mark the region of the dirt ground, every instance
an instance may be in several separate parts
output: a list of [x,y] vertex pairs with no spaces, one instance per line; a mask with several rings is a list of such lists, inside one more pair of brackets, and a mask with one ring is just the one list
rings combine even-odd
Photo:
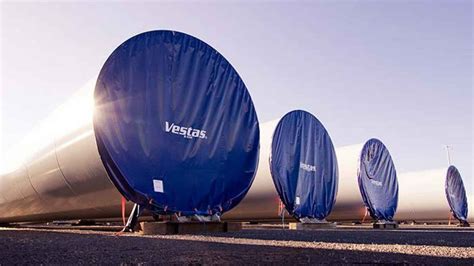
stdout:
[[218,233],[207,233],[196,235],[143,236],[131,233],[118,236],[113,232],[82,230],[59,230],[20,228],[0,228],[0,265],[21,264],[170,264],[306,264],[403,263],[426,264],[453,264],[474,265],[474,230],[467,229],[419,228],[407,228],[396,230],[377,230],[365,228],[341,228],[329,230],[307,231],[294,231],[272,228],[249,227],[238,232]]

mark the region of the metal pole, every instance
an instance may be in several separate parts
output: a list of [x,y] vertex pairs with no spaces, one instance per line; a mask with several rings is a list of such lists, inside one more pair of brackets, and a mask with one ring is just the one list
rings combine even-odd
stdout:
[[452,147],[448,145],[445,146],[447,153],[448,166],[452,165],[451,164],[450,149],[452,149]]

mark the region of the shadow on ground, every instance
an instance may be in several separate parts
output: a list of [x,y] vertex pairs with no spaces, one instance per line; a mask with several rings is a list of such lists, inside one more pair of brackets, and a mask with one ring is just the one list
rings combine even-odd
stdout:
[[222,233],[213,233],[212,235],[216,236],[270,240],[286,240],[337,243],[374,244],[399,244],[440,246],[455,247],[473,247],[474,231],[468,231],[454,230],[450,231],[430,230],[421,231],[415,230],[381,230],[365,229],[347,230],[343,229],[329,230],[305,231],[299,231],[284,229],[246,229],[238,232]]

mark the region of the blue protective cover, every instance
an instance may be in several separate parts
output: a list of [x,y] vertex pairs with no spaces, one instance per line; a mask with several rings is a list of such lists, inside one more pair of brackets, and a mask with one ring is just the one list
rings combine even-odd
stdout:
[[396,211],[398,202],[398,186],[396,170],[389,151],[381,141],[377,139],[370,139],[365,144],[361,152],[358,173],[358,181],[361,194],[365,205],[374,219],[381,220],[392,221]]
[[126,198],[159,213],[178,213],[185,215],[221,214],[238,204],[245,195],[252,184],[258,163],[259,141],[259,125],[252,101],[246,87],[236,71],[222,55],[201,40],[180,32],[162,30],[143,33],[131,38],[119,46],[109,57],[102,68],[95,87],[96,112],[94,118],[95,135],[103,163],[113,183]]
[[308,217],[322,220],[328,216],[332,209],[336,198],[338,182],[338,166],[334,148],[329,135],[318,119],[308,112],[297,110],[285,115],[279,122],[273,135],[271,147],[270,166],[271,174],[276,188],[281,199],[289,213],[298,219]]
[[454,215],[458,220],[467,221],[468,213],[468,206],[466,193],[464,185],[460,174],[458,170],[455,166],[450,166],[447,171],[445,186],[445,191],[448,202],[451,209]]

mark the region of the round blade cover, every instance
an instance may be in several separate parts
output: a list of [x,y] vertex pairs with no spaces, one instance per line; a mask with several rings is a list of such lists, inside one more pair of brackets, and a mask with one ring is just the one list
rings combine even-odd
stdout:
[[305,111],[297,110],[286,114],[279,122],[272,137],[270,166],[271,174],[278,193],[287,210],[297,219],[308,218],[325,219],[331,211],[336,199],[338,180],[338,167],[334,147],[327,131],[317,118]]
[[360,190],[364,203],[369,210],[372,217],[379,220],[391,221],[396,211],[398,203],[398,186],[396,170],[389,151],[381,141],[377,139],[371,139],[365,143],[361,152],[359,169],[358,174],[358,181]]
[[179,213],[183,215],[223,213],[238,204],[247,192],[253,180],[257,165],[259,144],[259,125],[252,101],[245,85],[236,71],[222,55],[201,40],[180,32],[161,30],[139,34],[121,44],[108,58],[101,71],[96,84],[94,97],[96,106],[94,117],[94,128],[100,155],[111,180],[127,199],[163,213]]
[[450,207],[452,211],[454,216],[458,219],[463,221],[467,221],[468,213],[468,206],[466,193],[462,178],[458,170],[455,166],[450,166],[447,171],[445,187],[446,196]]

